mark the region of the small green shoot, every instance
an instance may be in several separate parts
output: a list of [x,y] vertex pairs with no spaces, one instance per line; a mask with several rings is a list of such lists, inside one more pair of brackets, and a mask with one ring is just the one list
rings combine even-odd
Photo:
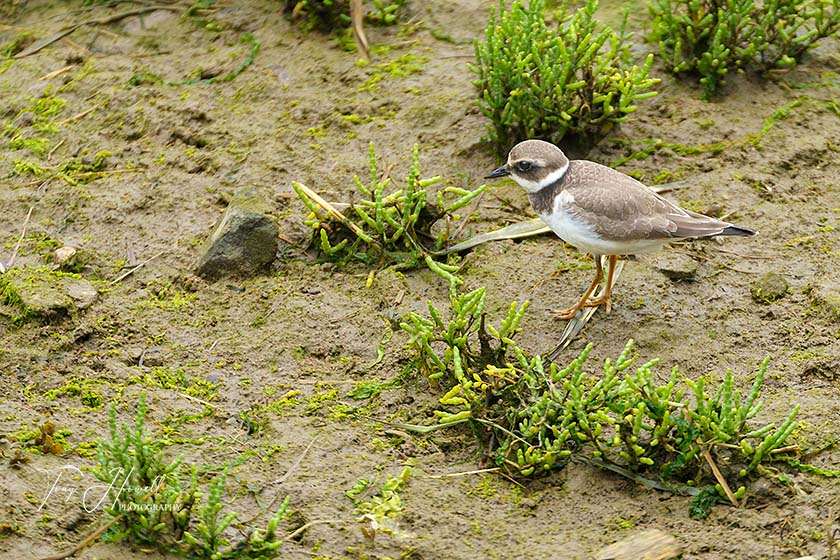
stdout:
[[352,489],[347,491],[346,495],[354,501],[357,520],[362,524],[361,531],[366,538],[373,541],[379,531],[391,535],[395,533],[396,521],[403,511],[402,505],[401,494],[407,483],[411,473],[411,468],[406,465],[398,476],[389,476],[379,492],[367,501],[361,502],[356,499],[372,484],[368,479],[361,479]]

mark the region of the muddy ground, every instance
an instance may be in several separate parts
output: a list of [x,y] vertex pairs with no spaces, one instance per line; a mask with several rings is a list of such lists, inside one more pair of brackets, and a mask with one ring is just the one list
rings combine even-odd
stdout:
[[[422,176],[442,175],[445,186],[474,187],[500,162],[482,140],[487,122],[477,108],[468,64],[488,18],[488,1],[411,1],[395,27],[367,27],[373,50],[370,65],[360,66],[335,37],[303,32],[281,16],[280,2],[237,1],[191,18],[169,9],[82,27],[30,57],[0,62],[2,123],[49,140],[46,146],[12,146],[8,135],[0,139],[0,257],[8,263],[30,208],[34,208],[14,266],[48,266],[56,249],[72,245],[87,254],[81,276],[95,283],[100,297],[89,309],[64,318],[15,324],[12,305],[0,307],[0,486],[3,558],[36,558],[69,548],[102,523],[102,511],[85,512],[79,495],[93,480],[78,476],[64,493],[44,499],[62,467],[94,465],[91,443],[107,435],[108,404],[115,401],[120,422],[131,421],[140,392],[148,394],[150,427],[167,439],[166,454],[212,468],[245,456],[233,473],[227,501],[243,520],[262,513],[274,498],[289,495],[296,517],[283,530],[317,522],[281,551],[284,558],[587,558],[609,543],[654,527],[678,537],[687,559],[830,557],[840,500],[836,480],[792,472],[784,485],[770,477],[754,482],[743,509],[718,506],[705,521],[688,518],[689,499],[649,490],[616,475],[576,464],[521,487],[493,474],[440,477],[480,467],[471,437],[455,430],[420,437],[387,433],[379,420],[433,424],[434,394],[423,380],[413,378],[366,401],[347,396],[360,381],[393,379],[409,360],[404,333],[391,333],[389,318],[445,302],[448,286],[431,271],[381,272],[366,289],[367,268],[316,264],[291,181],[301,181],[333,201],[351,198],[354,174],[366,177],[368,143],[374,141],[381,165],[398,183],[407,173],[412,145],[420,144]],[[761,232],[757,237],[684,244],[628,263],[615,291],[612,314],[600,312],[560,361],[594,343],[592,370],[634,338],[641,361],[659,357],[662,379],[677,365],[685,376],[719,380],[729,367],[745,389],[762,358],[771,356],[760,421],[779,421],[799,402],[801,424],[791,441],[809,449],[835,437],[840,416],[840,247],[837,228],[840,215],[840,117],[837,106],[840,41],[828,39],[794,71],[767,82],[749,74],[733,75],[717,101],[701,102],[696,84],[673,78],[656,65],[659,96],[641,104],[634,120],[595,147],[588,158],[612,165],[659,139],[668,145],[618,167],[650,183],[684,180],[688,186],[667,196],[691,209],[720,215]],[[466,256],[462,273],[468,288],[486,286],[491,317],[515,300],[532,302],[518,341],[530,352],[549,351],[563,326],[545,312],[572,303],[589,280],[586,257],[550,236],[482,246]],[[257,278],[208,283],[192,275],[200,249],[236,188],[255,184],[273,203],[284,244],[273,271]],[[0,9],[0,43],[27,33],[40,40],[72,23],[146,5],[79,8],[79,2],[6,2]],[[347,490],[366,477],[374,493],[406,464],[413,465],[394,535],[380,535],[372,545],[361,534]],[[525,195],[513,182],[505,180],[467,208],[461,238],[533,216]],[[169,86],[148,78],[150,72],[172,82],[231,73],[247,58],[251,46],[239,39],[247,32],[262,43],[254,63],[232,81]],[[100,173],[75,182],[49,176],[73,156],[91,165],[102,150],[109,152]],[[750,287],[769,270],[788,281],[789,293],[771,304],[753,300]],[[29,435],[49,420],[65,438],[62,454],[42,454]],[[147,553],[126,545],[98,543],[80,558],[146,558]],[[693,281],[674,281],[661,272],[676,255],[687,256],[698,266]],[[807,459],[824,468],[840,467],[840,451],[834,448]],[[19,167],[32,162],[48,171],[37,177]],[[376,364],[378,344],[390,336],[383,359]],[[149,260],[142,268],[115,283],[125,270]],[[633,23],[642,29],[644,8],[639,4]],[[606,5],[606,17],[614,18],[619,6]]]

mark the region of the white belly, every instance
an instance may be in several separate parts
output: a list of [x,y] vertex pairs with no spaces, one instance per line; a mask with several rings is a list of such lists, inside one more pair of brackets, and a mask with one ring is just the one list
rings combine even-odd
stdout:
[[596,234],[593,227],[577,220],[564,209],[561,201],[562,197],[558,197],[553,214],[540,214],[540,218],[563,240],[582,251],[597,255],[624,255],[654,252],[660,249],[665,242],[661,240],[647,240],[643,239],[622,241],[605,239]]

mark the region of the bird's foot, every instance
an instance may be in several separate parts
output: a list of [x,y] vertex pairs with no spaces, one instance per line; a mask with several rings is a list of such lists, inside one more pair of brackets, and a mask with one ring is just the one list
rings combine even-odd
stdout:
[[590,298],[577,304],[565,309],[553,309],[549,310],[549,314],[562,321],[567,321],[574,318],[580,311],[587,307],[597,307],[600,305],[605,305],[604,309],[608,315],[612,307],[609,296],[602,296],[595,298]]
[[611,310],[611,301],[609,296],[602,296],[595,298],[589,298],[569,308],[558,310],[549,310],[548,313],[557,319],[562,320],[572,320],[582,309],[589,307],[597,307],[605,303],[605,311],[609,314]]
[[576,316],[579,311],[584,307],[576,305],[566,309],[556,310],[549,310],[548,313],[558,320],[570,320]]
[[586,307],[596,307],[605,304],[605,311],[608,315],[611,311],[611,299],[609,295],[592,298],[587,299],[584,305]]

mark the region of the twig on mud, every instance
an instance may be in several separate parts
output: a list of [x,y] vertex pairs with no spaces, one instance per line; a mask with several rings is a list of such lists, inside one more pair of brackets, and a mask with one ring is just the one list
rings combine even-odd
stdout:
[[98,108],[98,104],[92,107],[75,115],[61,121],[56,124],[61,125],[65,125],[69,123],[74,122],[84,117],[92,112]]
[[309,522],[300,527],[288,535],[285,540],[287,541],[295,539],[297,537],[312,526],[320,524],[332,524],[336,523],[341,524],[346,524],[347,520],[337,519],[331,520],[317,520]]
[[707,447],[703,443],[699,437],[695,442],[701,447],[703,456],[709,465],[715,478],[721,486],[733,506],[739,507],[738,501],[734,494],[731,490],[725,478],[720,471],[710,454]]
[[[291,475],[299,466],[302,462],[304,458],[309,451],[320,436],[320,433],[313,438],[295,462],[280,479],[269,483],[269,485],[280,484],[286,481]],[[272,501],[270,505],[274,503],[274,501]]]
[[38,179],[24,183],[18,184],[9,183],[5,184],[0,184],[0,188],[24,188],[36,185],[46,184],[54,176],[51,176],[46,179]]
[[362,0],[351,0],[350,7],[351,19],[353,32],[356,43],[360,52],[365,59],[369,59],[368,48],[368,41],[363,27],[364,11]]
[[456,473],[448,473],[440,475],[430,475],[425,478],[439,479],[451,477],[469,476],[470,475],[488,473],[493,473],[524,489],[523,484],[507,474],[497,467],[481,469]]
[[218,339],[212,343],[208,350],[208,352],[212,352],[219,343],[229,340],[233,339],[239,336],[239,333],[238,333],[227,336]]
[[28,48],[13,56],[14,59],[22,58],[38,52],[44,48],[68,35],[80,27],[81,23],[64,29],[46,39],[37,42]]
[[121,514],[96,530],[73,548],[65,552],[41,558],[40,560],[62,560],[74,556],[90,545],[103,533],[112,526],[123,518],[125,514]]
[[165,5],[159,4],[130,10],[109,16],[84,21],[77,24],[73,24],[63,29],[49,37],[38,41],[26,49],[11,57],[17,59],[35,54],[43,49],[75,31],[81,27],[89,25],[105,25],[129,17],[159,10],[182,11],[184,7],[180,6]]
[[85,57],[89,57],[93,55],[90,49],[83,45],[73,40],[69,37],[65,37],[64,40],[65,43],[80,53],[84,53]]
[[[105,8],[111,8],[120,4],[129,3],[141,4],[148,6],[154,4],[149,0],[117,0],[101,1],[101,0],[93,5],[89,5],[67,11],[47,18],[47,21],[50,21],[65,18],[78,14]],[[174,0],[167,2],[170,4],[177,4],[180,0]]]
[[[276,484],[280,484],[286,481],[298,468],[309,451],[320,436],[318,433],[310,442],[298,458],[281,478],[275,481],[269,483],[265,486],[270,486]],[[270,510],[279,497],[281,492],[278,492],[270,502],[258,513],[249,519],[243,522],[245,525],[249,525],[261,515],[263,510],[264,511]],[[293,535],[302,529],[300,527]],[[291,539],[292,535],[286,539]],[[319,522],[311,522],[315,524]],[[307,527],[309,524],[303,526]]]
[[79,173],[73,176],[86,179],[90,178],[91,181],[109,175],[124,173],[141,172],[145,171],[144,168],[125,168],[108,170],[84,172]]
[[452,59],[474,59],[475,56],[474,53],[466,54],[460,54],[442,55],[436,58],[445,60]]
[[767,260],[775,259],[776,257],[757,255],[753,254],[749,254],[745,255],[737,251],[720,247],[716,247],[715,252],[735,255],[742,259],[746,259]]
[[344,385],[355,384],[359,383],[358,379],[319,379],[317,380],[296,380],[295,384],[296,383],[302,385],[310,385],[333,384],[340,384]]
[[11,256],[7,264],[5,266],[0,260],[0,273],[5,273],[7,270],[12,268],[16,259],[19,250],[26,233],[26,229],[34,209],[34,205],[30,207],[22,227],[19,238],[14,248]]
[[[696,251],[683,250],[678,252],[687,255],[695,259],[707,262],[711,261],[712,257]],[[728,250],[721,248],[716,248],[716,252],[720,252],[735,255],[742,259],[769,259],[773,257],[769,257],[750,255],[746,256],[734,251]],[[740,269],[725,263],[720,263],[719,266],[742,274],[760,274],[760,271],[753,271]]]
[[761,274],[761,271],[753,271],[740,269],[736,267],[723,263],[719,263],[718,266],[730,270],[743,274]]
[[117,40],[121,38],[121,35],[104,28],[101,28],[97,30],[97,32],[98,33],[108,36],[113,39]]
[[153,260],[163,255],[167,251],[161,251],[156,254],[142,262],[136,266],[123,273],[113,280],[110,284],[114,285],[118,283],[135,272],[136,271]]
[[56,150],[64,144],[65,140],[63,139],[55,145],[48,153],[47,157],[47,161],[51,161],[52,157]]
[[409,434],[401,430],[386,429],[383,433],[386,435],[397,437],[401,439],[405,442],[410,442],[414,439]]
[[184,393],[180,393],[180,397],[181,396],[190,400],[211,408],[213,408],[214,407],[212,403]]
[[491,473],[497,473],[501,470],[497,467],[492,468],[478,469],[477,470],[465,471],[454,473],[448,473],[437,475],[429,475],[424,478],[437,479],[441,479],[445,478],[466,476],[478,474]]
[[63,68],[54,71],[44,75],[39,78],[40,81],[47,80],[51,79],[60,75],[72,69],[74,65],[68,65]]

